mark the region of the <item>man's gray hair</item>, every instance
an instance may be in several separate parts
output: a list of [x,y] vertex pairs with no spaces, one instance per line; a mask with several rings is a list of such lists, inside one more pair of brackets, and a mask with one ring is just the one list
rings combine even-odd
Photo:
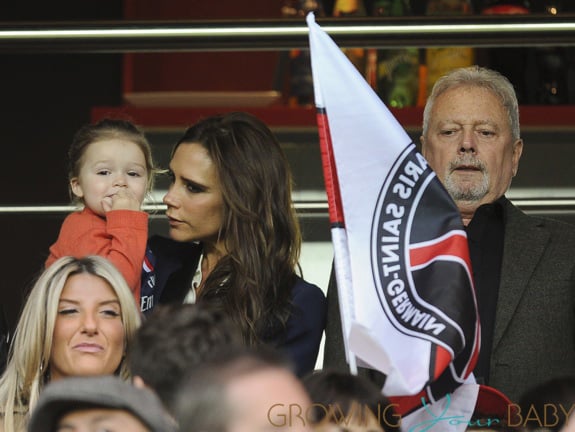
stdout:
[[518,101],[513,86],[507,78],[496,71],[482,67],[476,66],[472,66],[454,70],[442,77],[436,82],[424,108],[422,133],[424,137],[428,130],[431,111],[436,100],[440,95],[449,90],[461,86],[473,86],[486,89],[498,97],[502,104],[508,115],[510,127],[513,139],[516,140],[520,138],[520,131]]

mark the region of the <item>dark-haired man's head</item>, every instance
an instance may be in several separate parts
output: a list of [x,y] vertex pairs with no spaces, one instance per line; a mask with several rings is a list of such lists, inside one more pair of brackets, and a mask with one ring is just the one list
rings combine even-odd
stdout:
[[136,385],[144,385],[154,390],[168,410],[172,411],[173,397],[177,388],[188,373],[202,363],[207,361],[221,349],[244,344],[238,331],[222,313],[196,304],[159,305],[138,330],[129,354],[130,369]]

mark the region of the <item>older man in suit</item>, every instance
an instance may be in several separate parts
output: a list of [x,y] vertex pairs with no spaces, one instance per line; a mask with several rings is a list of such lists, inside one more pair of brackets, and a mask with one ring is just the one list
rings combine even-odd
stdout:
[[[474,373],[478,381],[499,389],[515,401],[529,388],[554,377],[575,373],[575,227],[555,220],[530,217],[514,206],[504,195],[517,171],[523,147],[520,135],[518,106],[514,89],[507,79],[495,71],[478,67],[456,69],[436,83],[425,107],[421,141],[423,154],[457,205],[467,232],[481,323],[481,351]],[[328,299],[329,304],[324,366],[345,367],[335,283],[331,284]]]

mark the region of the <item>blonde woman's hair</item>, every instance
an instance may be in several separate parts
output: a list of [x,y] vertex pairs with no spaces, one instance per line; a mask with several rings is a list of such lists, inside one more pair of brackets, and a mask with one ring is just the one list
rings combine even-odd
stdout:
[[[52,349],[53,335],[60,296],[66,282],[74,274],[91,274],[105,280],[115,292],[121,307],[121,317],[124,328],[124,344],[127,349],[130,345],[135,332],[140,324],[140,315],[132,294],[120,272],[105,258],[98,256],[88,256],[83,258],[63,257],[56,261],[40,275],[30,292],[19,319],[11,345],[6,369],[0,380],[0,411],[3,415],[4,432],[16,432],[24,430],[28,415],[35,405],[43,387],[49,379],[49,365]],[[123,357],[116,373],[124,379],[130,378],[127,361]]]

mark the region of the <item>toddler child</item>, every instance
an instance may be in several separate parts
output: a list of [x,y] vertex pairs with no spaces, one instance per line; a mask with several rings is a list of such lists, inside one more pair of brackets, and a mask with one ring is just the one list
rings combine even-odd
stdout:
[[143,132],[128,120],[104,119],[97,123],[84,126],[76,134],[68,153],[69,163],[68,175],[70,194],[75,203],[83,205],[82,209],[67,216],[63,223],[57,240],[50,248],[50,254],[45,264],[47,268],[61,256],[81,257],[94,254],[105,257],[119,269],[128,283],[136,301],[140,305],[140,285],[148,235],[148,214],[140,209],[145,197],[152,187],[155,170],[150,146]]

